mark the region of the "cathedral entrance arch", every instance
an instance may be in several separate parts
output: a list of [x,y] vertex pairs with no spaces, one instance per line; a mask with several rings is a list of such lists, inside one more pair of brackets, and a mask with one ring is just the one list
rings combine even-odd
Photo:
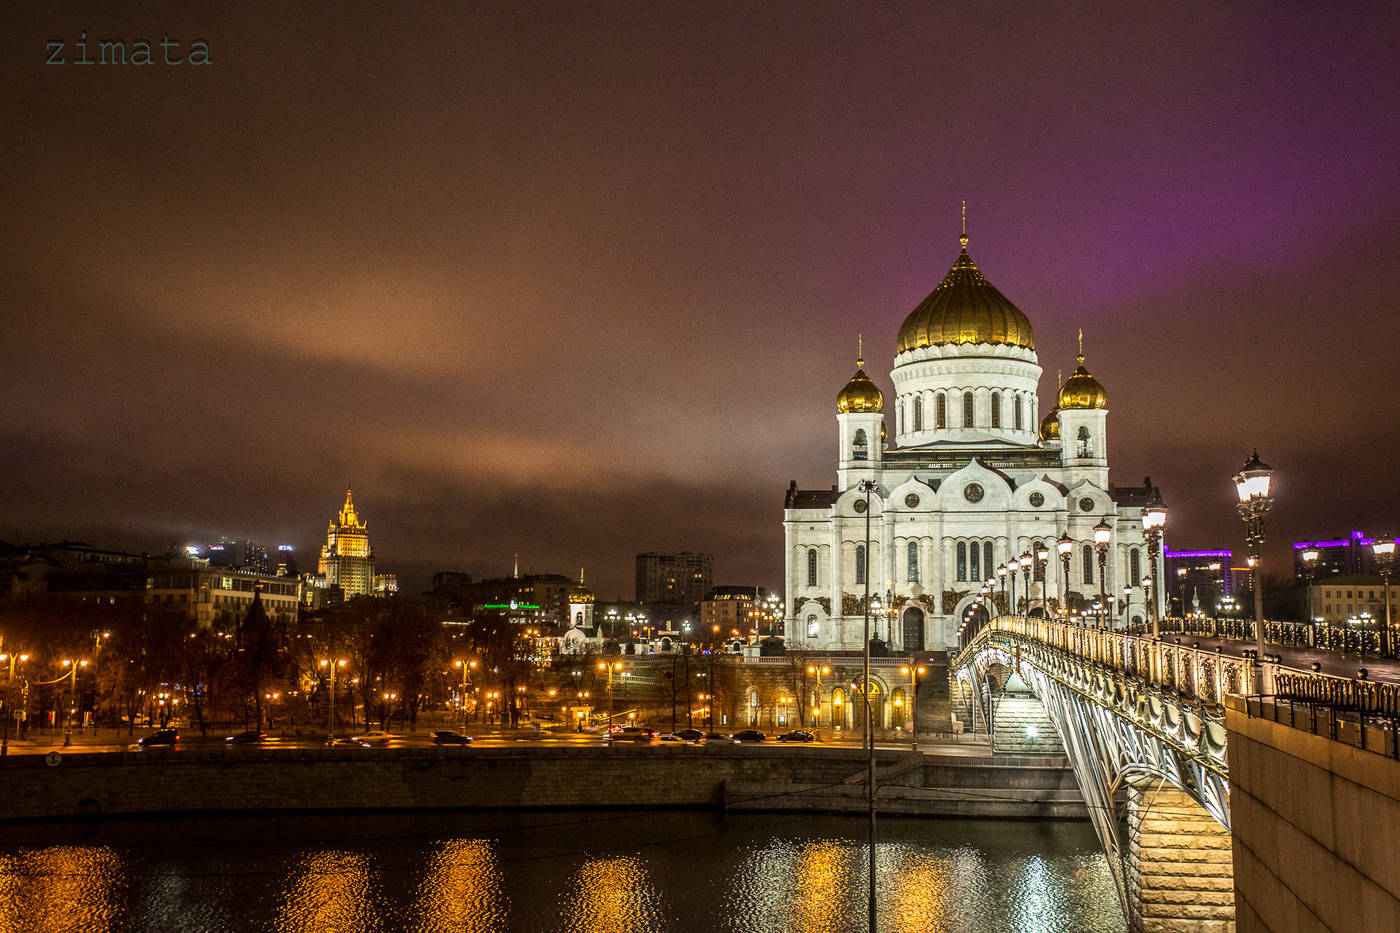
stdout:
[[907,651],[921,651],[925,649],[925,612],[919,607],[909,607],[904,610],[902,618],[903,625],[902,638],[903,649]]
[[[869,684],[870,715],[875,729],[883,728],[884,716],[883,704],[884,694],[879,683],[872,678]],[[866,710],[866,703],[860,691],[860,686],[857,682],[851,691],[852,701],[850,705],[853,719],[853,727],[860,730],[864,729]]]

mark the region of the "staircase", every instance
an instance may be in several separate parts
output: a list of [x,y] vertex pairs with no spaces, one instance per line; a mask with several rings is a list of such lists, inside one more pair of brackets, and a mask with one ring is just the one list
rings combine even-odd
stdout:
[[997,753],[1025,755],[1064,757],[1065,751],[1057,733],[1041,702],[1033,694],[1007,692],[994,699],[993,724],[994,728],[993,747]]

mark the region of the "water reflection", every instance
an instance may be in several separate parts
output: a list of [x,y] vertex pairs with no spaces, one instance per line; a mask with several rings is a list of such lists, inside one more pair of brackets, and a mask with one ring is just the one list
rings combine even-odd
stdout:
[[880,882],[888,893],[890,921],[888,928],[893,931],[944,930],[952,928],[954,890],[952,865],[949,859],[926,854],[901,846],[898,850],[889,852],[881,850],[879,862]]
[[659,897],[652,886],[644,863],[637,857],[591,858],[579,867],[560,896],[559,907],[564,930],[574,933],[628,933],[660,929],[662,920]]
[[355,933],[379,929],[378,910],[371,911],[372,859],[365,854],[347,851],[329,850],[304,855],[294,863],[273,926],[278,933],[321,933],[328,931]]
[[460,931],[464,933],[487,933],[505,928],[508,915],[506,901],[501,891],[499,867],[493,845],[489,840],[455,839],[442,843],[429,859],[429,865],[412,912],[414,929],[422,931]]
[[125,860],[116,850],[107,847],[59,845],[40,849],[23,849],[8,853],[0,849],[0,931],[29,931],[33,932],[107,930],[118,926],[124,909],[124,889],[127,883]]

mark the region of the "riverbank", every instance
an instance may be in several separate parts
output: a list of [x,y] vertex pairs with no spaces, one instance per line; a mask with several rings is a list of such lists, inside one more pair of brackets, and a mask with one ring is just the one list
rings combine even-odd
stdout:
[[[841,812],[863,807],[865,758],[861,748],[768,746],[520,747],[373,748],[192,748],[49,755],[19,755],[0,760],[0,821],[41,820],[124,815],[384,810],[691,808]],[[957,748],[958,754],[879,750],[877,783],[882,811],[912,815],[1085,818],[1084,804],[1064,759],[997,756]]]

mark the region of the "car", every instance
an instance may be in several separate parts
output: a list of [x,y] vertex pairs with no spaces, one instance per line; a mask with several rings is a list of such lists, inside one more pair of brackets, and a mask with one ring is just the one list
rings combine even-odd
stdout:
[[795,729],[777,736],[777,741],[784,742],[812,742],[817,739],[812,733],[802,729]]
[[451,745],[464,745],[471,744],[473,740],[473,736],[468,736],[452,730],[440,730],[432,732],[431,736],[434,745],[442,746]]
[[654,730],[646,727],[632,726],[625,726],[609,737],[609,744],[626,743],[632,743],[649,744],[653,742],[657,734]]
[[766,736],[761,732],[752,729],[739,731],[732,735],[732,741],[735,743],[758,743],[766,741]]
[[657,737],[657,741],[666,744],[693,744],[692,740],[687,739],[680,735],[675,733],[663,734]]
[[728,745],[733,744],[733,739],[729,736],[719,733],[709,733],[704,736],[703,744],[708,745],[717,744]]
[[179,742],[179,734],[177,730],[171,729],[162,729],[141,738],[137,744],[140,748],[163,747],[177,747]]
[[383,731],[375,730],[351,737],[361,745],[381,747],[387,746],[395,737],[391,734]]
[[253,745],[262,744],[266,738],[266,734],[253,730],[226,737],[226,742],[230,745]]
[[699,730],[691,728],[678,730],[673,734],[687,741],[694,742],[702,741],[705,737],[705,733]]
[[338,747],[354,747],[361,748],[365,747],[356,737],[342,736],[327,741],[327,746]]

